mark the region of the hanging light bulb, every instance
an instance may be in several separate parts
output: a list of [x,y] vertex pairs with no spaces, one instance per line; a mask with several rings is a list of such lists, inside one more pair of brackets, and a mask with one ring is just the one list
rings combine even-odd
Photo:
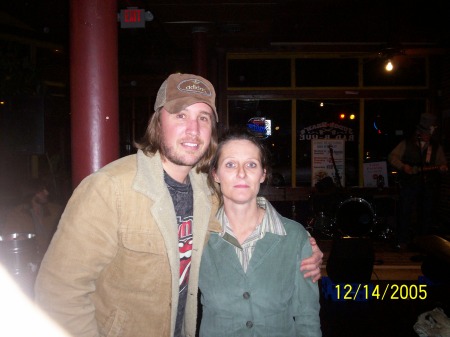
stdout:
[[393,70],[393,65],[390,59],[388,59],[386,64],[385,67],[386,71],[390,71],[389,72]]

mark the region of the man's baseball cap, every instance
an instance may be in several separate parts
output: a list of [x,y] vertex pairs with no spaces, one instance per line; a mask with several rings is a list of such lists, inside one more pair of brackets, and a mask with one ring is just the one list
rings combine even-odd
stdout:
[[215,99],[216,95],[213,85],[203,77],[191,74],[185,74],[177,73],[175,74],[171,74],[163,83],[158,91],[154,107],[155,111],[157,111],[163,107],[170,113],[176,113],[193,104],[198,103],[204,103],[209,105],[215,113],[217,123],[218,119],[218,116],[215,104]]

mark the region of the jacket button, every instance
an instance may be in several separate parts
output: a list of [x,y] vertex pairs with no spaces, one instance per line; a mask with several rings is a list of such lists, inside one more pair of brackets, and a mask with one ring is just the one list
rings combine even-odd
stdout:
[[248,292],[244,292],[243,294],[243,298],[245,299],[249,299],[250,298],[250,294]]
[[246,327],[248,328],[252,328],[253,326],[253,322],[249,321],[246,322]]

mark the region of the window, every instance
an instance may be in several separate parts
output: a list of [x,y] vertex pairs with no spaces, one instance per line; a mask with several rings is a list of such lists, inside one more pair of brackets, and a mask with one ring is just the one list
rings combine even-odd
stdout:
[[[389,152],[407,133],[414,129],[420,114],[433,108],[427,98],[429,67],[427,58],[408,55],[396,55],[393,59],[395,70],[389,73],[384,68],[386,60],[380,57],[369,57],[342,53],[333,55],[292,53],[262,54],[228,54],[227,66],[228,90],[233,90],[233,100],[228,100],[228,125],[244,125],[253,117],[264,117],[272,121],[272,135],[265,140],[272,149],[275,184],[281,186],[312,186],[311,144],[312,139],[345,139],[345,170],[343,174],[345,187],[362,186],[363,182],[361,169],[364,162],[386,161]],[[388,186],[394,186],[391,181]]]
[[[345,139],[345,172],[340,172],[340,175],[344,177],[345,186],[358,186],[358,174],[359,114],[359,100],[299,100],[297,103],[297,116],[296,120],[297,140],[297,149],[296,162],[301,171],[306,171],[309,173],[297,178],[297,185],[302,186],[311,186],[312,177],[311,176],[311,141],[314,139]],[[330,166],[332,163],[330,152]]]
[[271,121],[271,135],[267,137],[264,141],[271,152],[272,166],[275,173],[273,177],[273,184],[283,186],[290,181],[291,169],[292,148],[291,115],[291,100],[231,100],[228,105],[229,115],[229,126],[245,126],[250,119],[254,117],[263,117]]
[[290,59],[232,59],[228,61],[228,87],[291,87],[291,64]]
[[358,59],[296,59],[296,85],[299,87],[352,87],[358,86]]
[[385,67],[386,60],[382,58],[374,59],[365,59],[363,62],[363,80],[364,86],[426,86],[426,63],[424,58],[415,58],[404,56],[401,57],[397,57],[392,59],[395,68],[392,72],[387,72],[384,67]]

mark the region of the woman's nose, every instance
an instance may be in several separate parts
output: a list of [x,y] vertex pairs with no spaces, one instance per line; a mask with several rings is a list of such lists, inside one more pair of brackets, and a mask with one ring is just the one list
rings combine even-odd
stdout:
[[245,177],[246,174],[245,169],[243,166],[239,166],[238,169],[238,176],[241,177]]

